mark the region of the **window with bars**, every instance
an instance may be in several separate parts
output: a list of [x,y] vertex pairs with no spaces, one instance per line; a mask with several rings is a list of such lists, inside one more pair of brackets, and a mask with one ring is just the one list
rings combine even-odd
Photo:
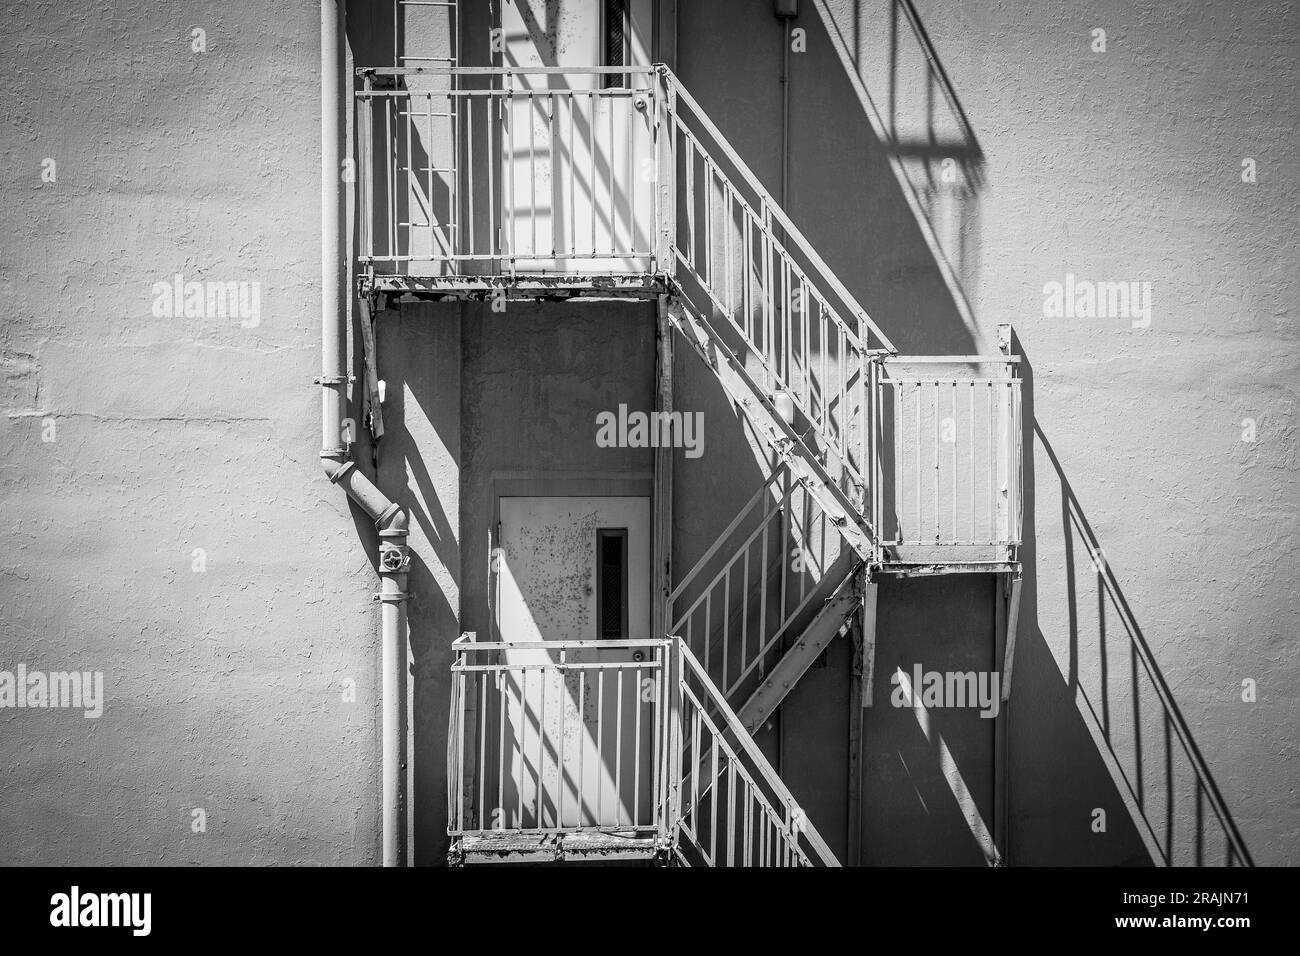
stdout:
[[[602,29],[603,45],[602,54],[604,66],[627,66],[629,50],[628,45],[628,10],[626,0],[604,0]],[[605,74],[604,87],[619,87],[625,85],[625,77],[620,74]]]
[[628,528],[603,528],[597,530],[596,542],[597,574],[597,638],[610,640],[626,639],[628,635]]

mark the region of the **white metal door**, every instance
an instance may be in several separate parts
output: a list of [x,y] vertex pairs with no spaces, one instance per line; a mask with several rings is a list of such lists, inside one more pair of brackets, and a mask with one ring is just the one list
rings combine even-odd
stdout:
[[[608,829],[645,822],[651,811],[652,728],[646,719],[645,692],[654,685],[651,670],[639,667],[643,653],[620,648],[569,652],[565,663],[602,665],[591,669],[574,668],[561,674],[540,668],[503,679],[519,681],[518,686],[501,688],[509,751],[497,762],[508,776],[504,814],[508,826],[596,826]],[[624,639],[649,639],[651,510],[649,497],[547,497],[500,497],[492,582],[497,641],[512,643],[613,639],[611,601],[617,601],[619,632]],[[508,664],[556,663],[556,654],[545,649],[522,649],[503,652]],[[622,554],[621,574],[613,574],[610,562],[602,562],[602,540],[607,552]]]

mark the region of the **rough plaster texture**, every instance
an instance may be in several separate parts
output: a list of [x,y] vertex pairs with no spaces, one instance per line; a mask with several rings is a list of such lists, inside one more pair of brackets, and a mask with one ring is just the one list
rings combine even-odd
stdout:
[[[374,863],[378,847],[377,619],[371,549],[318,464],[320,350],[317,77],[319,24],[315,4],[105,2],[84,4],[40,2],[4,7],[0,46],[5,82],[0,209],[7,228],[0,284],[6,307],[0,342],[4,387],[0,420],[0,488],[4,524],[0,563],[0,666],[104,671],[106,706],[97,721],[70,710],[0,710],[0,863]],[[260,322],[247,329],[231,318],[155,318],[151,285],[179,271],[186,279],[260,282]],[[206,30],[207,54],[191,52],[191,29]],[[45,157],[57,161],[57,183],[40,181]],[[206,809],[206,832],[192,832],[192,809]],[[206,573],[191,571],[195,548],[206,554]],[[343,702],[346,680],[355,681],[356,703]],[[42,442],[46,420],[53,421],[55,441]]]
[[[6,8],[0,37],[5,123],[0,209],[11,228],[0,270],[9,315],[1,330],[0,482],[7,545],[0,550],[0,666],[104,671],[108,704],[98,721],[71,711],[0,711],[0,863],[375,863],[378,845],[378,649],[371,530],[321,477],[317,459],[318,263],[317,5],[119,0],[79,6],[44,1]],[[1295,292],[1296,8],[1283,3],[1051,4],[917,3],[989,159],[976,236],[982,270],[966,279],[980,325],[963,321],[810,4],[804,4],[809,52],[792,57],[789,208],[796,221],[904,351],[956,352],[988,347],[996,323],[1014,322],[1033,379],[1026,596],[1011,716],[1010,856],[1014,863],[1138,863],[1150,858],[1082,716],[1081,689],[1113,728],[1152,727],[1149,696],[1132,719],[1126,639],[1111,610],[1099,615],[1095,575],[1061,505],[1069,490],[1091,528],[1258,862],[1294,863],[1298,857],[1296,580]],[[654,332],[648,317],[630,342],[576,311],[541,305],[494,337],[478,307],[435,306],[381,315],[382,371],[392,390],[379,476],[413,514],[411,738],[413,860],[441,859],[446,644],[458,631],[484,628],[484,474],[537,454],[552,471],[587,467],[558,435],[633,392],[650,397]],[[679,4],[679,74],[770,188],[779,190],[780,27],[752,3]],[[948,862],[970,859],[932,765],[913,763],[913,793],[886,754],[923,756],[915,724],[889,713],[868,725],[867,860]],[[705,410],[712,467],[677,460],[677,566],[704,548],[757,478],[749,445],[697,360],[678,347],[678,407]],[[844,649],[840,641],[784,707],[793,789],[836,845],[843,831]],[[994,639],[974,581],[946,589],[932,582],[882,595],[882,650],[923,644],[938,662],[980,660]],[[1042,286],[1065,276],[1153,282],[1153,323],[1043,318]],[[153,317],[151,285],[178,272],[191,279],[261,282],[261,321]],[[983,809],[990,808],[994,752],[984,724],[946,718],[944,730]],[[355,4],[348,38],[359,62],[388,63],[393,37],[376,4]],[[1153,816],[1165,798],[1158,737],[1142,750]],[[1097,806],[1118,819],[1102,837],[1087,826]],[[569,335],[578,357],[556,364],[555,334]],[[836,17],[850,37],[855,3],[835,0]],[[1089,51],[1092,28],[1108,29],[1107,53]],[[1241,703],[1241,679],[1258,680],[1258,703]],[[1245,156],[1258,161],[1258,183],[1239,181]],[[58,182],[41,183],[43,158],[58,161]],[[1259,440],[1241,442],[1242,419],[1255,418]],[[207,809],[207,833],[190,830],[195,807]],[[206,30],[208,52],[191,52],[193,28]],[[191,571],[194,548],[205,550],[207,572]],[[633,454],[612,470],[649,468]],[[616,362],[632,379],[601,377]]]

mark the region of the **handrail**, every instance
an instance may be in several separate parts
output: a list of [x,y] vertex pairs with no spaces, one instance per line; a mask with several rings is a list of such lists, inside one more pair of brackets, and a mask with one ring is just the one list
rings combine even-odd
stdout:
[[[729,702],[739,704],[747,687],[759,680],[778,654],[782,640],[832,584],[837,584],[849,570],[846,547],[832,542],[840,536],[836,524],[784,465],[780,465],[686,574],[668,597],[670,633],[680,635],[714,677]],[[789,558],[791,547],[798,549],[800,564],[795,568]]]
[[442,76],[532,74],[545,75],[649,75],[657,72],[656,66],[589,66],[557,67],[535,66],[481,67],[460,66],[451,67],[356,67],[356,75],[425,75]]
[[[685,665],[680,681],[685,682],[687,670],[698,680],[713,708],[712,713],[717,715],[738,747],[756,768],[766,783],[780,799],[796,824],[797,833],[803,836],[822,865],[834,867],[841,866],[838,860],[799,806],[796,800],[764,756],[733,710],[728,705],[715,684],[684,642],[675,639],[680,661]],[[726,738],[720,737],[719,741],[727,749],[734,751]]]
[[662,64],[659,68],[671,92],[686,104],[696,120],[709,136],[746,185],[762,199],[765,209],[819,274],[819,276],[841,300],[846,309],[877,337],[884,347],[893,352],[897,351],[892,342],[876,324],[820,256],[778,203],[771,195],[694,98],[668,66]]

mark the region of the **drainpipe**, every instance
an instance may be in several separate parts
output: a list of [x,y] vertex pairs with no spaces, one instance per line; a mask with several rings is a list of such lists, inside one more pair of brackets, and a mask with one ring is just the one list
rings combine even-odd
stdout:
[[375,523],[380,538],[378,567],[381,580],[382,688],[382,860],[385,867],[404,864],[404,776],[401,765],[401,747],[405,732],[400,677],[405,654],[408,516],[403,509],[386,496],[351,462],[343,427],[346,417],[348,376],[345,368],[343,291],[347,274],[341,240],[342,217],[341,144],[341,25],[344,14],[344,0],[321,0],[321,110],[322,374],[322,440],[320,458],[327,478],[341,487]]

